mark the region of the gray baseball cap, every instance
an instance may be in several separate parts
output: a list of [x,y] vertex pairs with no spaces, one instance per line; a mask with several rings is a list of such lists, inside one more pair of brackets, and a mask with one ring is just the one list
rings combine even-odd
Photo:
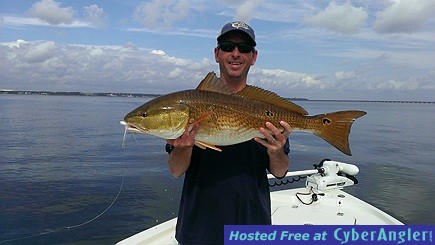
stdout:
[[220,34],[217,38],[217,42],[220,43],[225,36],[230,33],[233,32],[239,32],[246,36],[249,40],[250,44],[254,46],[256,46],[254,30],[248,25],[246,23],[239,21],[235,21],[226,24],[223,26]]

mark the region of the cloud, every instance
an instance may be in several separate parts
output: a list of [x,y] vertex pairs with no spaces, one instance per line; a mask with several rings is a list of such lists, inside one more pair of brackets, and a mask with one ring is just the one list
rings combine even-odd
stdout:
[[407,0],[395,0],[392,5],[388,7],[383,11],[376,14],[376,19],[373,26],[374,30],[379,33],[412,33],[420,30],[427,21],[434,18],[435,8],[435,1],[431,0],[421,0],[417,1]]
[[411,79],[403,80],[397,80],[389,79],[370,84],[370,89],[374,90],[397,91],[410,91],[418,89],[429,89],[433,90],[435,87],[431,84],[426,84],[420,80],[416,78],[409,78]]
[[98,7],[96,4],[91,4],[93,5],[85,6],[84,9],[86,16],[86,18],[84,18],[94,26],[97,27],[104,27],[107,25],[108,19],[108,15],[104,12],[102,8]]
[[126,42],[123,47],[129,49],[136,50],[138,49],[137,45],[133,44],[135,43],[130,42]]
[[355,78],[356,74],[354,71],[344,72],[346,71],[337,71],[339,72],[335,72],[335,74],[334,74],[336,79],[339,80],[346,80],[350,79]]
[[[51,41],[42,42],[18,40],[10,43],[0,43],[0,59],[5,60],[4,65],[0,67],[0,73],[5,74],[0,80],[0,87],[16,89],[67,91],[115,91],[161,93],[191,88],[195,88],[198,83],[206,73],[217,68],[215,62],[206,58],[199,61],[194,61],[168,55],[164,50],[148,50],[141,48],[132,49],[121,46],[104,46],[70,45],[55,43]],[[277,69],[259,69],[253,68],[250,77],[250,82],[255,85],[276,91],[291,89],[296,90],[325,89],[331,85],[309,74],[293,72]]]
[[[249,22],[253,17],[255,13],[255,18],[259,18],[257,9],[263,2],[263,0],[243,0],[239,1],[229,0],[221,0],[221,5],[225,6],[225,9],[231,10],[229,11],[225,10],[218,14],[226,16],[230,16],[235,20],[246,22]],[[260,9],[263,10],[265,6]]]
[[[311,4],[304,1],[257,1],[252,2],[258,4],[255,8],[251,8],[254,13],[250,13],[249,16],[253,17],[257,20],[263,20],[276,22],[281,23],[299,23],[302,18],[312,12],[312,8],[308,5]],[[237,7],[236,11],[240,11],[238,10],[245,7],[241,5]]]
[[[32,17],[10,16],[3,16],[3,25],[8,26],[28,26],[26,25],[33,26],[53,26],[53,25],[49,23],[38,18]],[[75,20],[69,24],[63,24],[55,25],[56,27],[67,28],[76,28],[89,27],[93,27],[88,23],[83,21],[77,20]]]
[[176,1],[168,0],[154,0],[150,2],[143,3],[136,7],[134,14],[135,20],[141,24],[149,28],[167,27],[171,26],[174,22],[179,21],[184,19],[188,16],[189,10],[189,4],[188,0],[180,0]]
[[176,68],[168,74],[168,77],[171,78],[177,78],[181,76],[183,72],[183,70],[177,67],[178,68]]
[[167,54],[162,50],[154,50],[150,51],[150,54],[160,55],[163,56]]
[[75,10],[71,7],[67,7],[63,8],[60,7],[60,3],[53,0],[42,0],[39,2],[37,2],[30,8],[30,12],[32,16],[53,25],[65,24],[69,24],[73,23]]
[[64,28],[81,28],[85,27],[90,28],[100,28],[106,26],[109,18],[102,8],[95,4],[83,7],[83,12],[84,18],[75,18],[74,15],[77,11],[70,7],[61,8],[59,3],[52,0],[44,0],[35,3],[28,11],[31,16],[26,16],[6,15],[2,16],[2,21],[0,25],[11,26],[52,26]]
[[25,51],[23,57],[23,61],[27,62],[28,63],[38,63],[43,62],[49,59],[53,56],[54,52],[55,46],[54,42],[50,41],[49,41],[31,46],[29,46],[27,51]]
[[309,16],[305,18],[304,22],[315,27],[324,28],[336,32],[346,34],[351,34],[359,32],[364,25],[368,15],[366,10],[362,8],[358,8],[353,6],[349,3],[342,5],[338,5],[334,2],[331,2],[324,10],[312,16]]
[[[30,41],[18,40],[13,42],[0,43],[0,58],[2,62],[0,69],[0,89],[27,90],[77,91],[90,92],[132,92],[155,93],[163,94],[180,90],[195,88],[207,72],[213,70],[217,71],[217,66],[214,61],[206,58],[197,61],[173,56],[162,50],[148,49],[137,47],[131,48],[130,45],[106,46],[62,44],[51,41]],[[367,61],[368,68],[361,64],[355,64],[350,67],[327,71],[323,74],[312,74],[281,69],[266,69],[261,67],[253,66],[249,76],[249,83],[276,92],[285,97],[301,97],[316,99],[358,98],[364,99],[371,98],[389,98],[391,91],[415,95],[419,98],[433,98],[433,92],[435,88],[435,72],[429,71],[416,70],[410,67],[397,67],[389,62],[394,58],[383,53],[379,53]]]
[[239,20],[241,21],[248,22],[252,17],[253,16],[256,9],[262,2],[262,0],[244,0],[246,1],[242,1],[236,9],[236,11],[235,20]]
[[121,46],[103,46],[71,45],[55,43],[51,41],[30,41],[19,40],[12,42],[0,43],[0,59],[4,61],[0,67],[0,73],[5,75],[0,78],[0,87],[22,90],[83,91],[96,92],[100,91],[111,92],[128,92],[165,93],[172,91],[191,88],[195,88],[198,82],[208,71],[212,70],[213,63],[208,59],[197,61],[182,59],[168,55],[163,51],[153,51],[137,48],[138,49],[125,48]]
[[278,91],[298,89],[302,90],[313,89],[311,88],[320,89],[325,89],[329,86],[327,82],[321,80],[314,76],[304,73],[293,72],[287,71],[280,69],[255,69],[251,72],[252,76],[251,82],[258,86],[267,88],[272,89]]

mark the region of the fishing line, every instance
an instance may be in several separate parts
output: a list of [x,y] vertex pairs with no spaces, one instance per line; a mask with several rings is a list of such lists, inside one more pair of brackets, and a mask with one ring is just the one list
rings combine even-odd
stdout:
[[127,131],[129,131],[133,137],[136,143],[139,147],[141,146],[138,141],[133,132],[128,130],[127,125],[124,132],[122,143],[121,145],[124,149],[125,145],[125,143],[126,135]]
[[[70,226],[67,226],[52,230],[38,233],[38,234],[11,239],[0,241],[0,244],[9,242],[13,242],[28,239],[37,237],[57,232],[64,230],[73,229],[83,226],[94,221],[100,217],[104,214],[112,207],[119,197],[123,187],[124,183],[125,176],[123,176],[121,182],[120,186],[116,195],[114,199],[106,209],[96,216],[82,223]],[[123,168],[124,170],[125,166],[123,163]]]
[[124,148],[125,147],[125,143],[126,135],[128,128],[126,124],[125,129],[125,131],[124,132],[121,146]]
[[140,145],[134,134],[132,129],[130,128],[129,128],[128,124],[124,121],[120,121],[120,124],[125,126],[124,134],[123,134],[122,147],[125,147],[125,143],[126,135],[127,131],[131,133],[137,145],[140,146]]
[[136,137],[135,136],[135,135],[132,131],[131,133],[137,145],[140,147],[140,145]]
[[[125,176],[123,176],[121,180],[121,183],[117,193],[115,197],[108,207],[96,216],[82,223],[76,224],[77,225],[66,226],[56,229],[42,232],[32,235],[17,238],[5,240],[0,241],[0,244],[11,242],[14,242],[27,239],[33,238],[58,232],[64,230],[66,230],[78,228],[94,221],[100,217],[104,214],[112,207],[119,197],[122,190],[124,184]],[[123,136],[122,144],[121,144],[123,148],[125,147],[125,143],[126,135],[127,131],[131,132],[132,135],[137,145],[140,146],[140,145],[133,132],[129,131],[127,126],[126,125],[125,130]],[[124,163],[123,162],[122,166],[123,170],[125,167]],[[123,124],[123,122],[120,123]]]
[[102,212],[98,215],[91,219],[87,221],[77,225],[67,227],[67,229],[70,229],[79,227],[87,224],[95,220],[101,216],[105,213],[111,208],[118,198],[121,192],[124,182],[125,177],[124,175],[121,181],[121,184],[119,188],[118,192],[116,196],[110,205]]
[[[124,137],[121,145],[124,149],[125,145],[125,140],[127,129],[124,131]],[[132,135],[136,143],[139,147],[141,146],[138,141],[137,138],[136,138],[134,133],[130,131],[130,132]]]

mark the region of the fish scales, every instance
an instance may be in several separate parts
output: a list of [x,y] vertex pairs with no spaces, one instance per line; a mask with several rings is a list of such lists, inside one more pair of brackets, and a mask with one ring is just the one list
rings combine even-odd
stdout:
[[[201,121],[201,126],[196,138],[200,141],[204,141],[216,145],[229,145],[239,143],[257,137],[264,137],[259,132],[259,128],[264,126],[265,122],[269,121],[275,125],[279,125],[279,121],[283,120],[288,122],[297,130],[301,128],[306,128],[309,132],[310,125],[315,125],[315,120],[311,118],[301,116],[279,107],[274,107],[266,103],[259,102],[236,96],[207,91],[189,90],[191,91],[183,91],[178,94],[174,95],[174,103],[180,103],[189,105],[190,111],[190,117],[189,122],[192,123],[196,121],[204,115],[209,115],[208,120]],[[282,127],[278,128],[283,131]]]

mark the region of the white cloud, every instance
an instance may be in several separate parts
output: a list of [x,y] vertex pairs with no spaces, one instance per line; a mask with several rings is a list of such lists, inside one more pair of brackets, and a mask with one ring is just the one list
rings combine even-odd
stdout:
[[435,18],[435,0],[420,0],[416,1],[412,0],[396,0],[392,1],[392,5],[388,7],[383,11],[376,14],[376,19],[373,27],[376,32],[381,33],[412,33],[420,30],[425,23],[429,20]]
[[49,59],[53,56],[54,52],[55,46],[54,42],[51,41],[45,42],[31,46],[29,46],[27,52],[26,50],[23,56],[23,60],[28,63],[39,63],[45,61]]
[[339,72],[335,72],[335,74],[334,74],[336,79],[339,80],[346,80],[350,79],[355,78],[356,74],[354,71],[344,72],[346,71],[337,71]]
[[361,7],[355,7],[348,3],[342,5],[338,5],[334,2],[331,2],[324,10],[314,15],[305,18],[305,22],[313,26],[318,27],[325,28],[332,31],[340,33],[349,34],[355,33],[359,32],[364,25],[368,15],[366,10]]
[[254,82],[255,85],[271,89],[272,87],[277,91],[281,90],[302,89],[309,89],[313,88],[318,89],[324,89],[329,86],[327,82],[320,80],[314,76],[304,73],[292,72],[279,69],[255,69],[251,72],[252,76],[251,82]]
[[103,49],[98,47],[96,48],[90,48],[90,53],[89,51],[90,56],[96,57],[105,55],[105,53]]
[[239,20],[242,21],[247,22],[251,19],[254,14],[256,9],[262,2],[262,0],[246,0],[244,1],[243,1],[237,6],[236,11],[235,20]]
[[177,67],[178,68],[176,68],[168,74],[168,77],[171,78],[176,78],[181,76],[183,72],[182,69],[181,69]]
[[28,44],[26,43],[29,43],[24,40],[20,39],[16,40],[18,41],[12,42],[3,43],[4,46],[11,48],[19,48],[23,45]]
[[53,25],[66,24],[70,24],[74,21],[74,16],[75,10],[71,7],[66,7],[64,8],[60,7],[60,3],[53,0],[41,0],[40,2],[36,2],[30,9],[30,13],[35,17],[41,20]]
[[[207,72],[213,70],[217,71],[217,66],[214,61],[206,58],[196,61],[169,55],[165,51],[140,48],[132,48],[120,46],[70,45],[56,43],[52,41],[30,41],[19,40],[12,42],[0,43],[0,58],[3,62],[0,68],[0,88],[19,90],[81,91],[88,92],[125,92],[166,93],[179,90],[194,88]],[[423,90],[427,97],[435,88],[435,72],[428,71],[420,74],[410,67],[395,67],[389,63],[394,56],[383,59],[378,59],[383,53],[379,53],[366,63],[371,66],[366,68],[361,64],[354,64],[353,69],[330,71],[323,74],[312,74],[281,69],[267,69],[255,66],[251,70],[248,83],[276,92],[285,97],[302,97],[315,99],[322,98],[369,98],[379,92],[389,95],[391,91],[404,91],[408,93],[418,94]]]
[[69,45],[55,43],[51,41],[38,42],[18,40],[14,42],[0,43],[0,59],[4,61],[0,67],[0,73],[5,75],[0,78],[0,87],[18,90],[89,91],[141,92],[160,93],[191,88],[195,88],[199,79],[212,69],[212,62],[207,59],[196,62],[167,55],[164,51],[149,51],[151,50],[125,48],[121,46],[103,46]]
[[135,50],[139,49],[138,48],[137,45],[133,44],[135,43],[130,42],[126,42],[124,45],[124,48]]
[[66,7],[64,8],[60,7],[61,3],[50,0],[44,0],[35,3],[27,12],[32,16],[3,15],[0,24],[6,26],[54,26],[64,28],[78,28],[85,27],[98,28],[105,27],[108,22],[108,16],[103,9],[94,4],[83,7],[83,12],[84,18],[81,19],[73,17],[77,11],[70,7]]
[[[224,10],[218,14],[220,15],[227,16],[231,16],[231,20],[235,20],[242,21],[248,23],[253,17],[258,19],[264,17],[264,13],[270,13],[268,8],[265,12],[264,10],[268,5],[262,5],[263,0],[242,0],[238,1],[230,0],[220,0],[220,6],[224,6]],[[213,7],[216,8],[216,6]]]
[[176,1],[168,0],[154,0],[150,2],[143,3],[136,7],[134,15],[135,20],[145,26],[149,28],[167,27],[172,25],[174,22],[179,21],[184,19],[188,16],[189,10],[189,4],[188,0],[180,0]]
[[312,8],[309,6],[310,2],[304,1],[263,1],[260,5],[254,9],[256,13],[249,14],[258,20],[263,20],[276,22],[281,23],[299,23],[303,17],[307,15],[312,12]]
[[93,26],[98,27],[105,27],[107,24],[108,20],[108,16],[104,11],[103,9],[99,7],[95,4],[91,4],[93,5],[85,6],[84,9],[86,16],[86,18],[85,18],[88,22],[92,23]]
[[165,55],[167,54],[162,50],[153,50],[149,52],[151,53],[149,54],[162,55],[162,56]]
[[409,80],[405,81],[394,80],[390,79],[390,80],[381,81],[372,85],[371,89],[376,90],[414,90],[420,87],[420,83],[414,79]]
[[32,25],[45,26],[49,26],[50,24],[37,18],[29,17],[9,16],[3,16],[3,23],[1,24],[8,26],[19,26]]
[[[28,26],[26,25],[33,26],[52,26],[51,24],[38,18],[31,17],[13,16],[3,16],[3,25],[8,26]],[[77,20],[73,20],[70,24],[66,24],[64,23],[56,25],[56,27],[67,28],[91,27],[89,23],[83,21]]]

